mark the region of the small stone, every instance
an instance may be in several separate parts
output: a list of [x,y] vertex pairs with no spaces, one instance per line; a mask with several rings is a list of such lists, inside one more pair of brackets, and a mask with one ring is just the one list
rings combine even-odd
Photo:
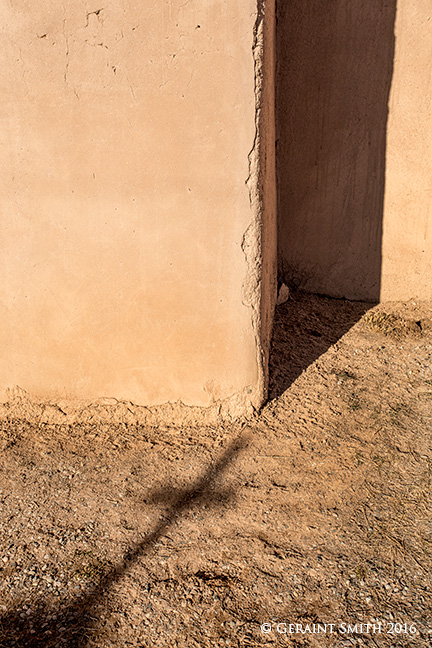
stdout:
[[278,292],[276,305],[280,305],[284,303],[289,300],[290,292],[288,286],[284,283],[283,283],[280,288]]

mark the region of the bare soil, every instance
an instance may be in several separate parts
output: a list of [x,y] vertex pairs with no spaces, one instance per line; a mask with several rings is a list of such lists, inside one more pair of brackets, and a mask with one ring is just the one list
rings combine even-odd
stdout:
[[[0,647],[76,648],[255,646],[325,647],[330,646],[428,647],[432,645],[432,543],[431,488],[432,466],[432,305],[417,303],[371,305],[297,294],[277,309],[271,364],[270,401],[252,422],[171,427],[96,422],[83,425],[49,425],[10,418],[0,422],[0,537]],[[264,623],[271,624],[271,632],[261,630]]]

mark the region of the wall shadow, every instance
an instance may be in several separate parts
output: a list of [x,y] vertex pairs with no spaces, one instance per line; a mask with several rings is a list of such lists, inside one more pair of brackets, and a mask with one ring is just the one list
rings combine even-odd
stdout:
[[219,458],[189,489],[175,489],[171,486],[156,490],[151,496],[152,502],[165,504],[166,510],[159,522],[144,538],[141,542],[130,548],[120,563],[107,571],[97,583],[59,610],[48,609],[43,603],[32,602],[33,613],[30,618],[16,609],[0,615],[0,648],[85,648],[97,630],[97,606],[113,584],[117,582],[145,555],[150,552],[159,538],[170,530],[176,521],[189,510],[195,506],[220,506],[234,496],[234,492],[226,490],[221,491],[214,489],[214,481],[221,475],[247,444],[248,438],[244,432],[239,438],[235,439]]
[[277,55],[276,93],[278,210],[279,274],[284,283],[316,293],[359,300],[378,301],[380,296],[381,247],[386,158],[386,133],[389,95],[392,77],[395,39],[394,30],[397,0],[354,2],[350,0],[277,0]]
[[286,303],[276,308],[270,354],[269,371],[269,401],[282,395],[303,371],[342,337],[375,304],[371,302],[350,301],[343,299],[335,299],[306,293],[302,291],[293,291]]

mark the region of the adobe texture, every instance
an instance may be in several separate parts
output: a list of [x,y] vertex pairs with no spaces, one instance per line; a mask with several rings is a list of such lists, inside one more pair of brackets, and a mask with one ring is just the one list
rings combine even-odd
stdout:
[[[210,408],[235,416],[249,413],[262,404],[266,393],[268,350],[275,291],[275,232],[273,96],[273,3],[254,0],[231,4],[220,0],[121,1],[91,5],[83,0],[57,6],[46,0],[36,6],[7,4],[0,10],[9,35],[1,43],[2,69],[1,237],[0,340],[0,385],[6,401],[25,409],[29,403],[62,403],[62,411],[85,403],[125,401],[150,407],[171,403]],[[20,386],[7,394],[7,387]]]

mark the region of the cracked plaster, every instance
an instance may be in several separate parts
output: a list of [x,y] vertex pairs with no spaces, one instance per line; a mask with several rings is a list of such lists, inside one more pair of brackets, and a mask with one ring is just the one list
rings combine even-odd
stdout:
[[68,5],[2,9],[11,40],[0,52],[10,71],[3,80],[3,95],[8,97],[3,128],[8,143],[2,163],[4,180],[2,272],[6,278],[0,298],[3,323],[0,340],[5,351],[0,366],[0,388],[5,389],[1,414],[73,419],[81,412],[109,411],[108,418],[126,410],[137,419],[145,415],[180,421],[199,414],[209,417],[251,415],[266,398],[268,352],[275,292],[275,236],[273,86],[274,53],[273,49],[274,9],[272,0],[229,5],[221,0],[150,2],[145,10],[133,0],[91,8],[84,2]]

